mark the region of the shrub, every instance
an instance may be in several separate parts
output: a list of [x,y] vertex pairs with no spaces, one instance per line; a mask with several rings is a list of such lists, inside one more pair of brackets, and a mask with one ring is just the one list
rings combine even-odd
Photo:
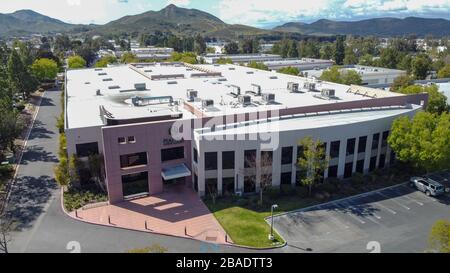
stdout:
[[284,184],[280,186],[280,193],[284,195],[294,195],[296,192],[296,188],[291,185],[286,185]]
[[304,198],[308,197],[309,191],[308,193],[308,188],[303,186],[298,186],[300,187],[296,187],[295,192],[296,190],[296,193],[299,197]]
[[5,179],[10,178],[13,172],[13,167],[9,164],[5,165],[0,165],[0,179]]
[[365,179],[362,173],[356,173],[351,177],[350,182],[353,187],[357,188],[361,187],[364,183]]
[[91,189],[79,189],[72,188],[64,193],[64,205],[67,211],[73,211],[82,207],[88,204],[107,201],[107,195],[99,191]]

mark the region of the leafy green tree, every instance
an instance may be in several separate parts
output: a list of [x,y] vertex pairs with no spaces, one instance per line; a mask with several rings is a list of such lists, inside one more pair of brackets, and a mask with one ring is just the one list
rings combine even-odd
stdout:
[[439,89],[437,85],[427,86],[416,85],[412,85],[407,87],[403,88],[398,91],[400,93],[407,94],[411,94],[428,93],[429,97],[428,101],[428,105],[426,111],[433,113],[437,113],[439,114],[443,112],[448,111],[447,97],[443,93],[439,92]]
[[258,62],[254,61],[251,62],[247,65],[248,67],[257,69],[264,70],[268,71],[269,70],[267,66],[263,63]]
[[447,138],[450,134],[450,114],[446,113],[439,115],[427,112],[419,112],[411,119],[405,116],[399,118],[394,121],[392,125],[391,133],[388,139],[388,143],[395,153],[398,160],[410,163],[429,172],[450,167],[450,143]]
[[386,49],[382,50],[379,61],[380,66],[393,69],[397,67],[399,56],[399,52],[393,48],[384,48]]
[[195,37],[194,46],[194,50],[198,55],[202,54],[206,52],[206,43],[202,36],[198,35]]
[[433,252],[444,253],[450,253],[450,221],[446,220],[441,219],[441,220],[436,221],[431,230],[428,238],[429,250]]
[[324,71],[323,72],[320,78],[321,80],[331,82],[338,83],[342,83],[342,81],[341,74],[338,67],[336,66],[334,66]]
[[334,58],[336,64],[341,65],[342,65],[345,57],[345,37],[343,36],[338,36],[336,39],[335,43]]
[[345,57],[343,61],[343,62],[345,65],[356,64],[358,63],[358,59],[355,53],[353,48],[351,47],[347,47],[345,50]]
[[31,74],[28,69],[23,63],[19,55],[16,50],[12,50],[12,51],[8,60],[7,69],[8,76],[10,85],[14,92],[22,93],[24,97],[26,97],[37,88],[38,84],[35,78]]
[[314,140],[310,137],[305,137],[300,141],[299,146],[302,147],[302,153],[298,160],[297,164],[301,169],[306,171],[306,177],[301,180],[302,184],[308,187],[309,191],[309,195],[311,195],[314,184],[322,178],[321,175],[327,166],[328,164],[328,159],[326,155],[323,143],[319,140]]
[[231,42],[229,43],[224,46],[224,50],[226,54],[238,54],[239,52],[239,45],[235,42]]
[[405,54],[404,56],[400,57],[399,64],[398,62],[397,68],[403,70],[408,71],[406,72],[410,73],[412,69],[412,65],[413,57],[409,54]]
[[431,68],[431,59],[427,56],[429,55],[422,54],[418,56],[417,56],[412,60],[411,67],[412,73],[415,77],[416,79],[420,80],[425,79],[428,74],[428,73]]
[[56,78],[58,71],[58,66],[56,62],[52,60],[43,58],[45,59],[39,59],[34,62],[31,67],[31,70],[33,74],[38,80],[42,82],[48,80],[52,80]]
[[277,72],[290,75],[298,76],[300,72],[296,67],[284,67],[286,68],[282,68],[277,71]]
[[394,79],[394,81],[390,88],[390,91],[394,92],[398,92],[402,89],[414,84],[414,82],[412,78],[410,76],[406,75],[401,75]]
[[229,58],[224,58],[222,57],[217,60],[217,64],[233,64],[232,60]]
[[101,59],[96,62],[95,67],[100,68],[109,66],[107,65],[109,64],[113,64],[117,62],[117,58],[111,55],[107,56],[105,56],[101,58]]
[[445,65],[443,68],[442,67],[439,71],[437,76],[439,77],[437,78],[449,78],[450,76],[450,64]]
[[371,66],[373,65],[373,55],[369,54],[364,54],[366,55],[361,56],[359,60],[358,64],[362,65]]
[[333,47],[331,43],[327,43],[321,47],[320,52],[320,58],[323,59],[329,60],[333,58]]
[[360,74],[353,70],[348,70],[341,72],[341,82],[346,85],[362,85],[362,79]]
[[298,47],[297,46],[297,42],[293,40],[291,40],[289,44],[289,47],[287,53],[287,57],[291,58],[295,58],[299,57]]
[[80,56],[76,55],[68,58],[68,66],[70,69],[74,69],[85,68],[87,64],[86,61]]

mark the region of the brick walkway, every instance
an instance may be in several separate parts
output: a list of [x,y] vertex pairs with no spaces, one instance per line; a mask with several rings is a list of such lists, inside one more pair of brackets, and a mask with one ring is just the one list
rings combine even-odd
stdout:
[[[192,238],[213,243],[225,243],[225,232],[219,223],[194,191],[184,186],[178,186],[172,188],[161,194],[139,199],[123,202],[118,204],[101,206],[87,209],[81,209],[76,212],[79,219],[87,222],[104,225],[121,227],[130,229],[178,236]],[[69,214],[76,218],[75,212]],[[228,243],[232,240],[228,238]]]

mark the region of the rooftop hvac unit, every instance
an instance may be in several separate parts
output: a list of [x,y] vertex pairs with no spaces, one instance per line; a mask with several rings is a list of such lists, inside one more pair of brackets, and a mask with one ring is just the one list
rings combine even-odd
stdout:
[[134,85],[135,89],[139,91],[147,90],[146,89],[146,83],[137,83],[135,84]]
[[195,100],[198,96],[198,91],[194,90],[190,89],[192,90],[187,90],[187,100],[191,102],[195,101]]
[[96,96],[101,96],[101,92],[100,89],[97,89],[96,92]]
[[275,101],[275,94],[271,93],[266,93],[262,94],[262,100],[267,103],[274,103]]
[[207,100],[202,100],[202,108],[206,108],[214,106],[214,101],[210,99],[205,99]]
[[321,91],[321,95],[324,97],[331,98],[335,97],[335,90],[333,89],[324,89]]
[[261,96],[262,89],[260,85],[254,84],[252,84],[253,90],[257,95],[257,96]]
[[315,91],[316,89],[316,84],[311,82],[305,82],[304,85],[304,89],[308,90],[309,91]]
[[243,105],[247,105],[251,104],[251,97],[247,95],[242,95],[240,96],[239,97],[239,103],[241,103]]
[[288,82],[287,89],[292,92],[298,92],[299,90],[299,84],[297,83],[292,82]]

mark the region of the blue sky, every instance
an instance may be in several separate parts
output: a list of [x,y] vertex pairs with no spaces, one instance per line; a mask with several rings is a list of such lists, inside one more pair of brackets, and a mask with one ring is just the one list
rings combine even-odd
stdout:
[[261,27],[269,27],[283,22],[294,21],[310,22],[323,18],[335,20],[356,20],[360,19],[386,16],[397,17],[418,16],[450,19],[450,0],[0,0],[0,13],[8,13],[20,9],[31,9],[46,15],[71,23],[93,23],[102,24],[126,15],[138,14],[150,10],[159,10],[171,3],[184,7],[204,10],[220,18],[228,23],[235,23],[251,25]]

